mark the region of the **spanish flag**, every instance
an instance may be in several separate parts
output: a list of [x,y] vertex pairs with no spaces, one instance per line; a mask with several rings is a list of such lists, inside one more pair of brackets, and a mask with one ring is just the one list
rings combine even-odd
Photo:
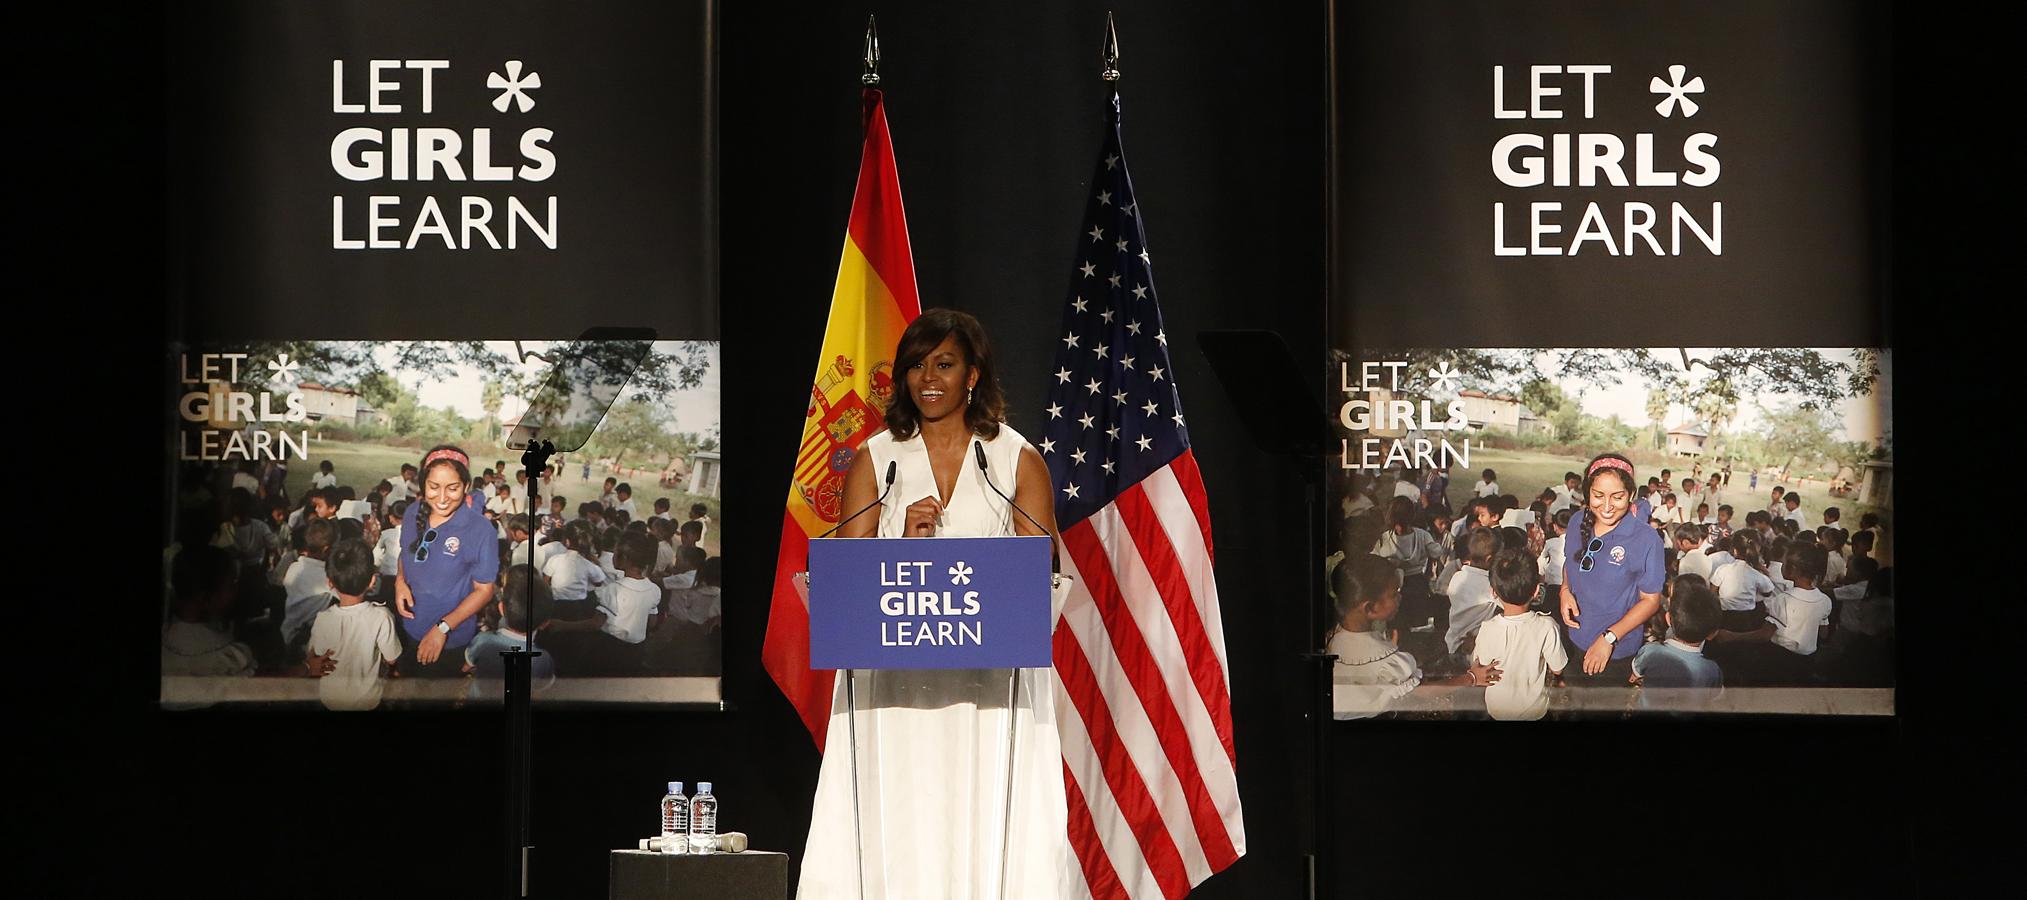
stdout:
[[840,509],[846,471],[862,442],[885,427],[883,418],[903,380],[893,369],[893,355],[902,331],[920,312],[902,199],[880,91],[870,87],[863,92],[865,130],[860,170],[822,347],[811,386],[802,437],[789,488],[763,652],[764,666],[800,715],[820,749],[824,744],[835,676],[831,670],[812,671],[809,664],[809,622],[806,607],[791,579],[807,569],[808,541],[835,526],[849,511]]

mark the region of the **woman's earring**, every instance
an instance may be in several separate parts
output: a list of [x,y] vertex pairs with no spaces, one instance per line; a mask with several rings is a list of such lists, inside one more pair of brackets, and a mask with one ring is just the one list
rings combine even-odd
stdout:
[[967,388],[967,405],[970,405],[973,401],[974,388]]

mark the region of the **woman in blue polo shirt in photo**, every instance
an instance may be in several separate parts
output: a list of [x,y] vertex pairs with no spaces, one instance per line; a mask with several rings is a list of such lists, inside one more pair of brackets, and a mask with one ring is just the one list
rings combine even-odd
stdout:
[[400,570],[395,583],[396,611],[403,619],[404,652],[398,668],[405,674],[454,676],[462,674],[462,649],[476,637],[479,611],[492,602],[500,567],[496,526],[485,517],[482,502],[467,492],[471,480],[468,454],[453,445],[440,445],[426,453],[421,464],[422,493],[402,525]]
[[1606,453],[1595,458],[1587,465],[1581,492],[1585,505],[1573,515],[1565,548],[1565,577],[1560,596],[1560,610],[1571,652],[1581,663],[1564,670],[1568,681],[1580,684],[1624,686],[1629,682],[1632,658],[1640,648],[1643,626],[1660,608],[1660,595],[1667,576],[1664,549],[1659,535],[1647,522],[1650,512],[1646,500],[1637,500],[1633,464],[1620,454]]

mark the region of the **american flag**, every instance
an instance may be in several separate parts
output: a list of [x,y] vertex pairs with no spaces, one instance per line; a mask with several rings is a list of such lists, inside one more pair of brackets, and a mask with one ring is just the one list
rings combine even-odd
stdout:
[[1151,272],[1151,255],[1119,138],[1119,97],[1108,102],[1106,138],[1091,186],[1051,379],[1041,451],[1053,478],[1063,571],[1075,579],[1052,643],[1072,845],[1092,897],[1178,898],[1244,853],[1245,839],[1236,780],[1226,655],[1212,564],[1212,540],[1205,490],[1192,452]]

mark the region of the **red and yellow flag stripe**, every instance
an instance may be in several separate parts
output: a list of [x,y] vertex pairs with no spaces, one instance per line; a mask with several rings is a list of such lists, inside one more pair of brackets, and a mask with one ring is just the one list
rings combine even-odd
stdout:
[[859,174],[830,309],[808,403],[802,438],[788,492],[763,654],[765,668],[797,710],[819,747],[823,747],[835,673],[809,669],[807,612],[790,579],[806,569],[809,539],[830,529],[846,511],[837,509],[845,466],[864,440],[882,428],[887,401],[898,386],[891,360],[901,333],[920,311],[901,192],[880,90],[865,90],[865,133]]

